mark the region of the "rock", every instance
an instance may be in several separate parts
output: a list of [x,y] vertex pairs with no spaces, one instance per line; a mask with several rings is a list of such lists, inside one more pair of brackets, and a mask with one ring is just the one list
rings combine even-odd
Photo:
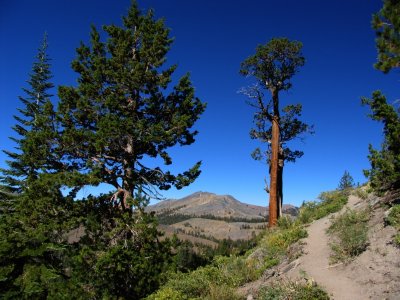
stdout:
[[384,212],[384,224],[385,226],[390,225],[388,219],[389,215],[393,209],[393,207],[391,207],[391,208]]
[[280,273],[283,273],[284,274],[295,268],[300,264],[300,260],[298,259],[295,260],[285,266],[282,267],[280,271]]
[[267,252],[266,250],[262,248],[258,248],[251,254],[250,254],[246,260],[247,262],[251,263],[254,267],[255,269],[259,269],[263,267],[265,259],[266,255],[267,257]]

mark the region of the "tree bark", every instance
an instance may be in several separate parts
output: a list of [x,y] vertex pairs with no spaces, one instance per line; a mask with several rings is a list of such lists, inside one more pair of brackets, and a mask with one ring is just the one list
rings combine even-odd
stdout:
[[279,164],[278,169],[278,186],[277,190],[278,190],[277,194],[278,210],[278,220],[281,216],[282,217],[283,196],[283,166],[282,168]]
[[284,157],[283,148],[281,147],[279,148],[278,163],[278,198],[278,218],[282,217],[283,197],[283,175],[284,161]]
[[269,226],[272,227],[276,225],[279,214],[278,193],[278,179],[279,157],[280,138],[279,117],[279,105],[278,90],[275,86],[271,91],[273,103],[272,133],[271,146],[271,151],[270,174],[270,188],[269,211]]
[[272,127],[271,156],[271,161],[270,184],[270,188],[269,211],[269,226],[271,227],[276,225],[278,216],[278,163],[279,141],[279,128],[278,119],[275,115],[272,122]]

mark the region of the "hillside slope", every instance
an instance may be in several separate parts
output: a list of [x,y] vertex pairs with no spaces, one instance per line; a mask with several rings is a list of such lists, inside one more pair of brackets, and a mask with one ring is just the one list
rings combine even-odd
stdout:
[[349,209],[360,211],[368,207],[375,199],[363,200],[353,195],[349,197],[348,204],[339,212],[314,221],[307,229],[309,235],[297,245],[300,257],[291,261],[285,261],[258,281],[247,284],[240,289],[240,294],[248,296],[256,295],[260,288],[278,281],[283,282],[287,281],[304,282],[311,284],[316,283],[327,291],[331,298],[343,300],[386,299],[394,300],[400,299],[400,251],[392,242],[395,231],[393,227],[385,226],[385,211],[383,207],[373,208],[368,224],[368,237],[369,243],[367,249],[353,260],[348,263],[341,263],[330,265],[331,249],[329,245],[332,240],[326,231],[329,227],[334,217],[342,214]]

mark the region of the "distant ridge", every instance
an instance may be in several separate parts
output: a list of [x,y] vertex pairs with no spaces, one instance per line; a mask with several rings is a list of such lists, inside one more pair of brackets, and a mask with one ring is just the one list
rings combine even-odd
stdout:
[[[199,191],[180,199],[170,199],[162,201],[154,205],[147,207],[146,211],[154,211],[156,214],[160,213],[171,212],[171,214],[178,214],[198,216],[212,215],[213,216],[223,218],[257,219],[264,220],[267,215],[267,207],[258,206],[241,202],[230,195],[219,195],[212,193]],[[292,205],[285,204],[283,207],[283,212],[295,216],[298,212],[298,208]]]

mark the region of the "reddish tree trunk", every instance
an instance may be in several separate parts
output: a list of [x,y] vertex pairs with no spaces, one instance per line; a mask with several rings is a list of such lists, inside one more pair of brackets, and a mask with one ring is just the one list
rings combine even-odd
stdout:
[[269,226],[271,227],[277,225],[278,212],[279,208],[278,201],[278,170],[279,140],[279,128],[278,117],[275,116],[272,122],[272,129],[271,152],[271,156],[270,187],[269,212]]
[[283,174],[284,160],[284,156],[283,149],[280,145],[278,161],[278,198],[278,220],[281,216],[282,218],[283,196]]
[[270,189],[269,212],[269,226],[272,227],[277,224],[277,220],[279,216],[280,188],[281,184],[279,180],[279,157],[280,141],[280,137],[279,118],[280,120],[279,103],[278,90],[275,86],[270,89],[272,95],[273,107],[272,131],[271,144],[271,151],[270,174]]

